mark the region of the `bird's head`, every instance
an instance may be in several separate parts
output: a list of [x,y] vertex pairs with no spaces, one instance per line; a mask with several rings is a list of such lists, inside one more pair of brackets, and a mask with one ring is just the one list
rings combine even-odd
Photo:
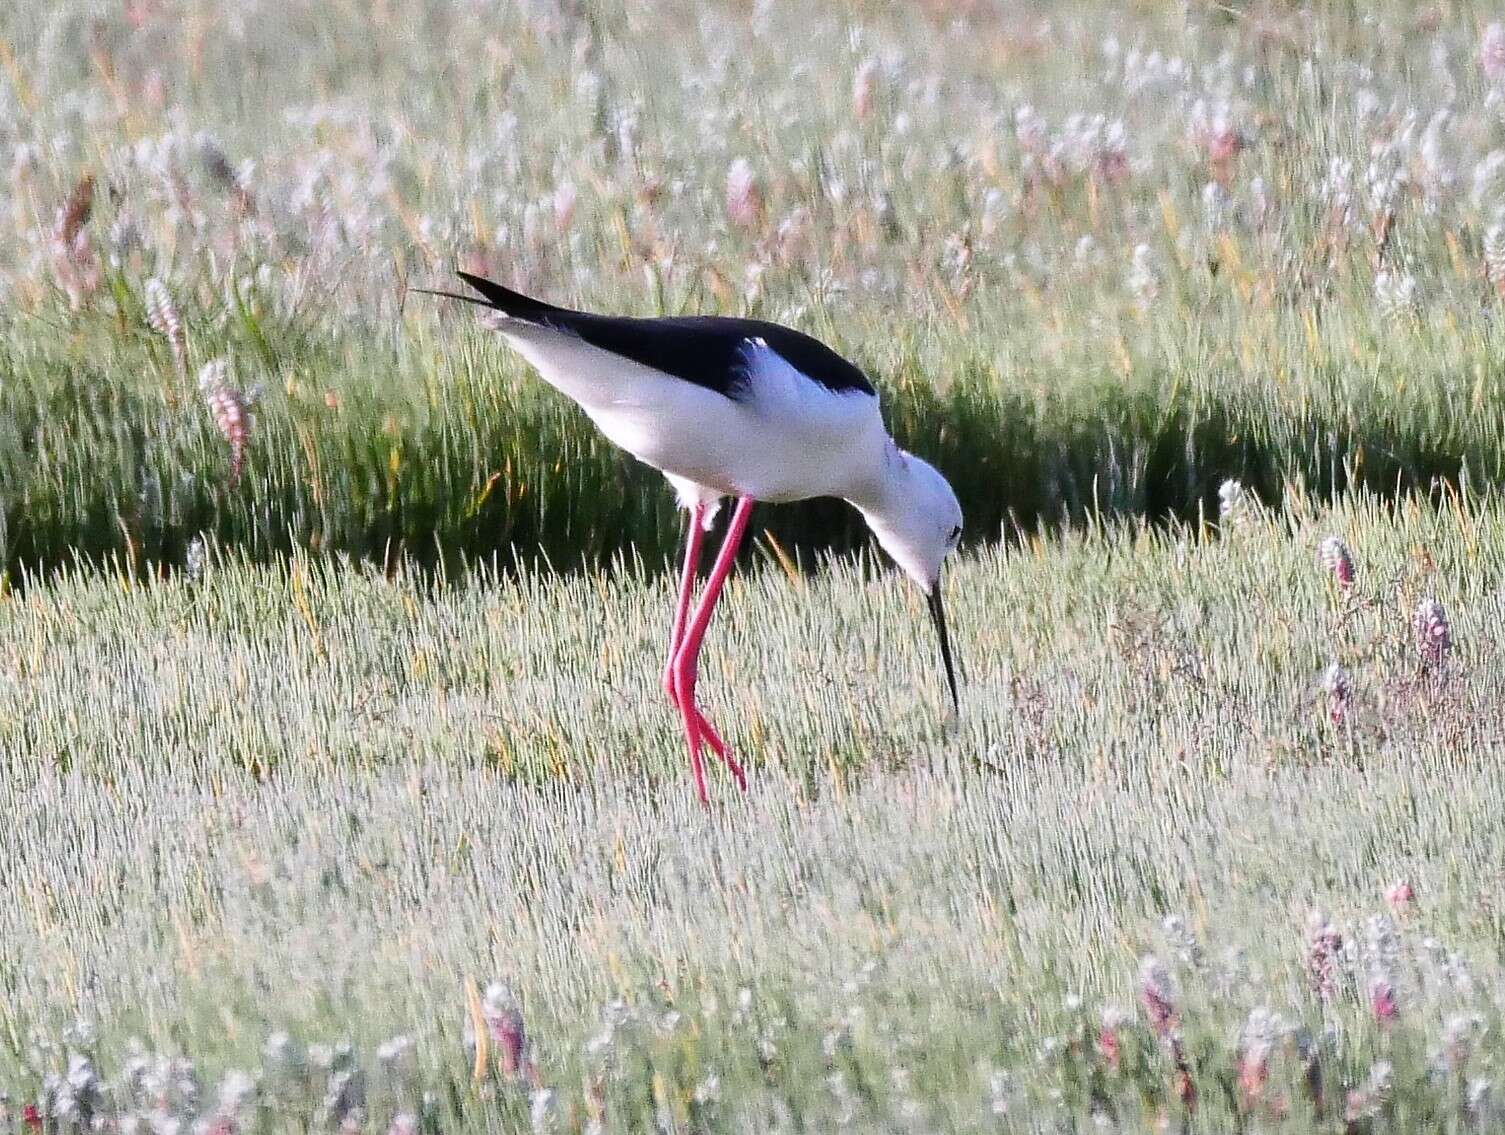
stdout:
[[928,597],[931,614],[940,638],[943,661],[954,705],[958,703],[957,688],[942,603],[941,572],[942,562],[956,547],[961,535],[963,519],[960,505],[949,483],[931,464],[896,447],[888,451],[882,482],[871,499],[854,502],[883,548]]

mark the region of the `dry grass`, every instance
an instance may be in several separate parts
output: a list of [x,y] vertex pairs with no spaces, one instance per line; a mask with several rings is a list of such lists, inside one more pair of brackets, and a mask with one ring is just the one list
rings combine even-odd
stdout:
[[[10,994],[0,1014],[5,1080],[28,1097],[61,1054],[26,1058],[31,1028],[53,1039],[80,1012],[94,1024],[88,1049],[110,1077],[138,1035],[151,1051],[187,1052],[211,1081],[227,1068],[260,1069],[262,1087],[237,1122],[268,1122],[323,1105],[327,1069],[289,1074],[259,1051],[275,1029],[305,1042],[349,1039],[369,1076],[368,1126],[424,1104],[447,1124],[525,1124],[536,1099],[568,1130],[603,1112],[609,1130],[674,1120],[693,1129],[976,1127],[1103,1112],[1132,1130],[1179,1113],[1176,1059],[1187,1066],[1200,1124],[1286,1112],[1291,1129],[1343,1129],[1346,1096],[1388,1060],[1392,1094],[1351,1105],[1400,1131],[1463,1123],[1497,1058],[1498,840],[1501,659],[1493,634],[1505,564],[1505,517],[1488,508],[1390,513],[1377,504],[1288,523],[1243,504],[1221,540],[1124,530],[968,557],[951,578],[949,599],[967,675],[963,716],[950,722],[921,610],[899,580],[840,565],[797,586],[771,565],[734,582],[707,660],[710,708],[751,766],[748,797],[721,783],[710,814],[693,802],[673,716],[655,684],[668,582],[630,572],[560,578],[531,572],[435,585],[308,563],[268,570],[211,557],[197,583],[75,576],[0,605],[0,747],[15,756],[0,795],[13,900],[0,909]],[[490,1027],[484,1089],[471,1086],[466,982],[504,979],[522,1012],[537,1073],[495,1073],[506,1029]],[[1175,1045],[1140,1006],[1142,953],[1171,966]],[[1450,626],[1447,651],[1423,654],[1409,616],[1431,595]],[[1357,579],[1346,595],[1318,562],[1320,538],[1336,531],[1350,547]],[[390,1081],[374,1054],[394,1034],[417,1041],[409,1080]],[[1353,692],[1337,722],[1320,681],[1332,660],[1347,668]],[[1312,910],[1328,911],[1345,946],[1321,952],[1306,941]],[[1246,1027],[1265,1039],[1265,1081],[1243,1088]],[[1464,1048],[1438,1066],[1440,1037],[1462,1028]],[[1315,1120],[1307,1074],[1322,1076],[1322,1121]],[[1385,903],[1396,879],[1417,897]]]

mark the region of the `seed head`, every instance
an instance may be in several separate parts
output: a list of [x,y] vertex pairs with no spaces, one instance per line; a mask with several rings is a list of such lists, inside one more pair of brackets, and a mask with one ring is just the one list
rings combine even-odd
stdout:
[[1140,243],[1133,251],[1130,269],[1126,278],[1127,286],[1141,312],[1148,312],[1159,293],[1159,282],[1154,268],[1152,252],[1148,244]]
[[145,284],[145,297],[146,319],[151,328],[168,340],[175,361],[180,371],[186,371],[186,342],[183,326],[171,294],[160,278],[153,277]]
[[1343,942],[1342,936],[1321,911],[1313,911],[1308,920],[1307,941],[1307,973],[1309,985],[1324,1001],[1330,999],[1336,992]]
[[1465,1108],[1470,1121],[1480,1130],[1487,1129],[1494,1115],[1492,1086],[1490,1080],[1483,1078],[1475,1078],[1468,1083],[1465,1094]]
[[1326,696],[1329,720],[1336,726],[1342,726],[1350,720],[1352,711],[1353,693],[1351,679],[1347,671],[1340,664],[1333,662],[1324,673],[1321,682],[1321,686]]
[[1417,283],[1415,277],[1409,273],[1382,270],[1376,274],[1374,281],[1375,302],[1380,315],[1388,321],[1403,322],[1414,313],[1417,301]]
[[556,187],[552,197],[552,203],[557,230],[562,234],[569,231],[575,214],[578,196],[575,186],[570,181],[563,181]]
[[229,484],[233,489],[241,474],[249,444],[251,418],[247,402],[243,394],[229,383],[227,376],[227,366],[223,359],[216,359],[204,365],[198,376],[199,386],[218,429],[230,448],[230,471]]
[[1164,917],[1161,922],[1161,930],[1169,947],[1173,950],[1177,959],[1182,965],[1195,968],[1202,967],[1204,960],[1204,951],[1196,935],[1183,917],[1172,914]]
[[1364,1085],[1348,1092],[1343,1119],[1352,1127],[1378,1117],[1381,1107],[1389,1100],[1393,1079],[1392,1067],[1389,1062],[1380,1061],[1373,1066]]
[[853,114],[860,120],[866,119],[874,108],[878,86],[879,66],[876,60],[870,59],[863,63],[856,72],[853,82],[852,93]]
[[1497,21],[1489,24],[1486,28],[1481,39],[1479,53],[1480,65],[1487,79],[1492,83],[1498,83],[1505,78],[1505,25]]
[[1220,521],[1224,523],[1237,523],[1247,518],[1249,510],[1249,495],[1244,485],[1236,479],[1228,479],[1223,481],[1218,490]]
[[256,1082],[251,1076],[242,1071],[232,1069],[226,1073],[220,1084],[217,1105],[219,1114],[232,1122],[239,1119],[256,1093]]
[[1245,1106],[1251,1107],[1263,1101],[1269,1076],[1269,1062],[1276,1043],[1289,1031],[1289,1027],[1279,1015],[1262,1006],[1251,1011],[1240,1034],[1237,1061],[1238,1084]]
[[1402,916],[1408,913],[1415,901],[1415,892],[1410,883],[1404,880],[1397,880],[1385,889],[1385,900],[1393,912],[1398,916]]
[[558,1106],[557,1097],[552,1089],[540,1088],[532,1093],[530,1105],[530,1119],[532,1130],[540,1135],[555,1130],[558,1124]]
[[482,1003],[481,1012],[489,1035],[499,1049],[498,1063],[503,1074],[510,1078],[520,1076],[528,1066],[529,1044],[524,1020],[519,1003],[509,987],[501,983],[493,983],[487,987]]
[[1486,230],[1483,242],[1483,252],[1486,275],[1498,294],[1505,296],[1505,225],[1497,221]]
[[389,1073],[409,1059],[415,1048],[415,1042],[411,1036],[400,1034],[391,1038],[377,1048],[377,1059]]
[[762,192],[751,166],[744,158],[738,158],[731,164],[727,175],[725,193],[725,206],[728,217],[734,224],[750,228],[758,223],[762,210]]
[[1449,1072],[1460,1072],[1467,1064],[1476,1039],[1483,1031],[1484,1021],[1479,1015],[1471,1013],[1455,1013],[1449,1015],[1444,1022],[1441,1039],[1440,1062]]
[[1419,603],[1413,615],[1412,624],[1417,651],[1425,665],[1438,668],[1445,662],[1452,648],[1451,630],[1444,608],[1435,598],[1425,597]]
[[1152,1030],[1161,1038],[1169,1037],[1175,1029],[1177,1018],[1174,1002],[1174,990],[1169,973],[1159,959],[1147,954],[1140,963],[1140,1001],[1146,1012]]

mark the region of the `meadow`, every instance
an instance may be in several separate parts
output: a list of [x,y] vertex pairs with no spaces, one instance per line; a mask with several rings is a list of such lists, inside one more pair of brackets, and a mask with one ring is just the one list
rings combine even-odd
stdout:
[[[1488,1131],[1505,1124],[1500,622],[1505,613],[1505,331],[1505,25],[1471,4],[891,4],[173,0],[17,2],[0,11],[0,1096],[0,1131],[358,1131]],[[922,605],[837,503],[765,509],[708,643],[701,691],[752,777],[745,797],[721,778],[708,811],[694,800],[675,716],[657,687],[678,522],[669,496],[460,310],[411,289],[447,285],[459,266],[555,300],[618,313],[750,312],[817,333],[870,371],[896,435],[952,477],[968,518],[966,546],[945,587],[964,678],[962,712],[951,713]]]
[[[158,582],[73,572],[0,607],[0,745],[14,755],[0,791],[8,900],[0,909],[6,983],[0,1084],[51,1128],[196,1120],[234,1131],[299,1125],[576,1130],[1054,1130],[1086,1123],[1118,1130],[1491,1130],[1496,1123],[1501,1004],[1500,646],[1505,514],[1468,505],[1443,513],[1371,503],[1293,520],[1251,510],[1222,538],[1118,528],[967,555],[948,587],[966,677],[963,713],[950,718],[922,605],[901,581],[846,561],[805,579],[767,562],[734,581],[706,663],[707,705],[750,765],[748,795],[720,777],[708,812],[691,792],[676,718],[658,688],[655,662],[672,581],[636,568],[568,576],[529,570],[444,583],[298,560],[273,568],[210,554],[197,577]],[[1346,542],[1353,581],[1345,588],[1316,551],[1333,532]]]

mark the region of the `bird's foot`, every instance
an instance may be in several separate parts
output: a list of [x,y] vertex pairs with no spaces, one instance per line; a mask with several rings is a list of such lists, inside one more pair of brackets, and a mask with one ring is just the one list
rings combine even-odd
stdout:
[[747,788],[745,772],[739,762],[733,757],[725,743],[693,703],[681,703],[681,710],[690,751],[692,771],[697,792],[703,804],[709,804],[701,752],[702,745],[708,745],[716,756],[727,767],[741,790],[745,792]]
[[701,752],[702,745],[708,745],[716,756],[727,768],[742,791],[747,791],[746,773],[719,734],[700,711],[694,702],[694,682],[672,665],[666,672],[666,690],[680,711],[690,751],[692,769],[698,794],[703,803],[708,803]]
[[691,703],[689,710],[703,738],[717,756],[728,769],[742,791],[747,791],[747,783],[744,770],[715,730],[695,706]]

